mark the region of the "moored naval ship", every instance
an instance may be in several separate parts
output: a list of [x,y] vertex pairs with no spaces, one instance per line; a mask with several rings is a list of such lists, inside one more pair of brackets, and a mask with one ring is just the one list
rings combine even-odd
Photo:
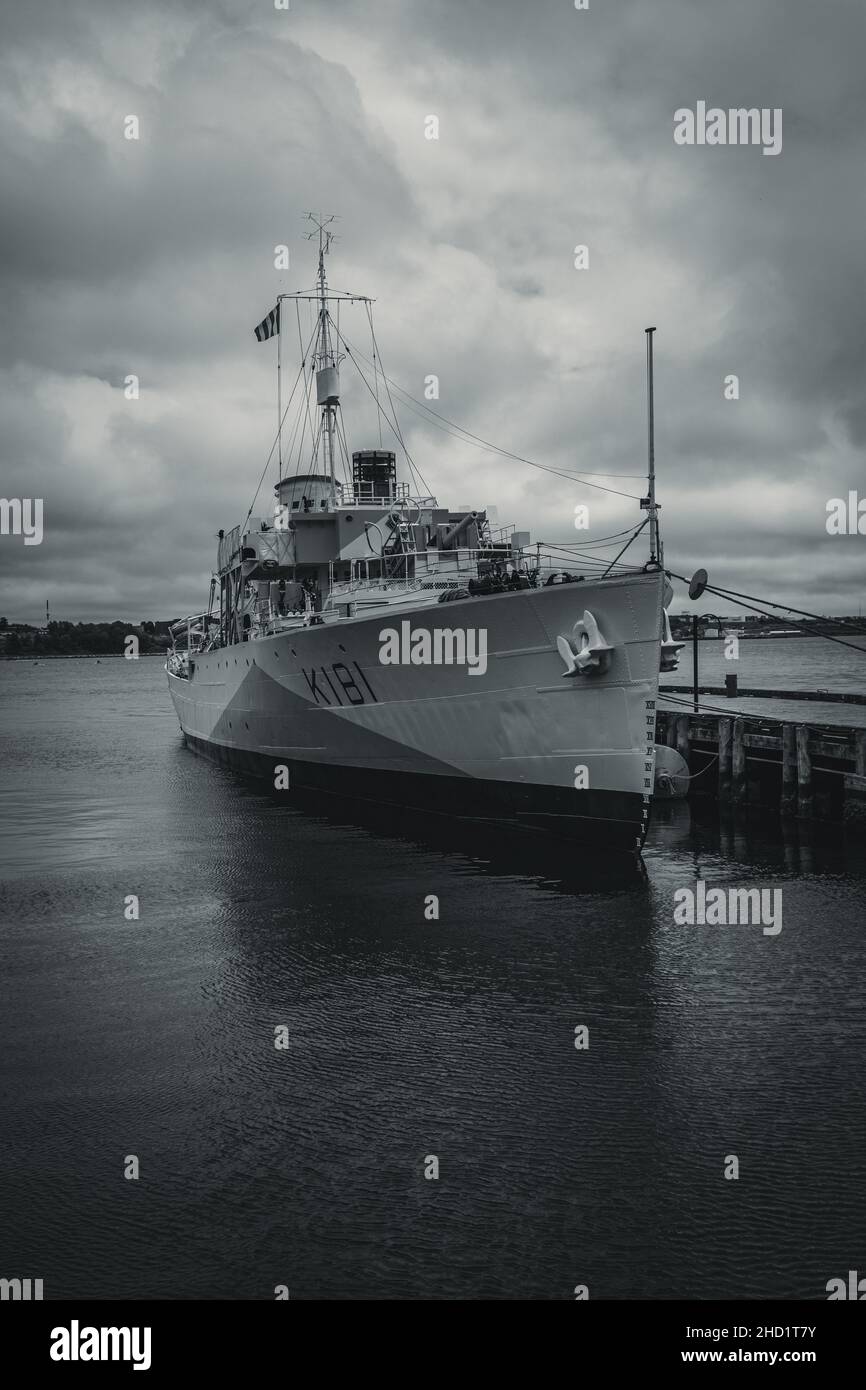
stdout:
[[[319,243],[317,285],[309,292],[281,296],[255,336],[278,339],[278,474],[272,507],[221,534],[207,611],[175,623],[166,667],[171,695],[187,745],[240,771],[266,776],[274,786],[307,789],[547,833],[583,845],[639,850],[646,834],[655,775],[655,716],[659,671],[677,663],[665,607],[671,594],[662,567],[651,455],[649,496],[640,500],[647,515],[630,538],[649,526],[650,558],[644,565],[600,564],[597,551],[576,573],[572,552],[531,543],[529,532],[499,526],[489,505],[455,511],[426,490],[403,442],[372,327],[371,300],[330,289],[324,265],[331,241],[327,221],[315,220]],[[340,367],[348,358],[363,376],[362,359],[340,332],[340,305],[362,304],[371,324],[373,393],[404,451],[412,482],[398,479],[396,452],[381,447],[348,451],[340,406]],[[282,328],[292,303],[311,305],[312,332],[287,406],[282,407]],[[292,404],[297,409],[287,454],[297,456],[293,472],[284,469],[282,441]]]

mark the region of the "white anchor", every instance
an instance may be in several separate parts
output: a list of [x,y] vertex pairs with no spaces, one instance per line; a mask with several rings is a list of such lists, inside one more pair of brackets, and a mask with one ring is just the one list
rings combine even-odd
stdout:
[[676,642],[672,636],[669,616],[666,607],[663,611],[663,635],[661,645],[660,671],[667,671],[677,670],[679,662],[679,653],[686,644],[682,642]]
[[575,646],[570,639],[560,635],[556,638],[556,646],[567,668],[562,674],[564,678],[572,678],[578,675],[607,671],[610,661],[610,656],[614,648],[608,644],[600,632],[595,618],[589,610],[585,610],[582,618],[575,623],[573,629]]

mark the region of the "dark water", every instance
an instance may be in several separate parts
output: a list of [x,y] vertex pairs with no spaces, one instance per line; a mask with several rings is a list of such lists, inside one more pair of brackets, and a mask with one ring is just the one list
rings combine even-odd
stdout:
[[[284,1283],[294,1297],[569,1297],[580,1282],[596,1297],[824,1297],[828,1279],[866,1268],[866,1126],[864,1116],[866,897],[862,858],[830,839],[784,841],[773,829],[695,822],[681,803],[654,821],[641,873],[568,853],[480,839],[453,825],[425,826],[278,799],[197,758],[182,747],[158,659],[0,664],[3,910],[0,1194],[3,1277],[43,1277],[46,1296],[268,1298]],[[757,926],[672,928],[672,893],[702,877],[709,885],[782,887],[783,931],[769,938]],[[125,895],[140,895],[140,921],[124,921]],[[439,895],[440,921],[424,920],[425,895]],[[289,1050],[274,1049],[274,1026],[289,1026]],[[440,1180],[424,1180],[424,1156],[436,1154]],[[724,1180],[727,1154],[739,1156],[740,1180]],[[589,1051],[573,1047],[577,1024],[590,1027]],[[128,1154],[140,1159],[139,1181],[123,1179]]]
[[[724,688],[727,674],[737,674],[740,688],[797,691],[866,693],[866,637],[845,638],[849,646],[819,638],[740,639],[736,660],[725,657],[726,643],[721,639],[702,639],[698,645],[699,684]],[[812,724],[839,724],[866,727],[866,705],[817,701],[781,700],[766,696],[732,698],[704,695],[701,704],[724,711]],[[679,670],[663,675],[662,684],[682,687],[684,696],[690,694],[693,684],[693,646],[689,639],[681,653]],[[662,695],[661,708],[687,709]]]

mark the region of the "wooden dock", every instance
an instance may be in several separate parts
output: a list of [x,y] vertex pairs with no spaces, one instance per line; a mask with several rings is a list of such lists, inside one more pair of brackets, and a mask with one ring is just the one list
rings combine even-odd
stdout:
[[[733,692],[735,698],[765,698],[803,702],[842,703],[866,705],[866,694],[851,692],[841,692],[826,690],[808,691],[786,690],[763,687],[743,687],[736,685]],[[659,686],[660,691],[676,694],[685,698],[691,697],[694,687],[690,685],[668,685]],[[718,697],[727,697],[731,693],[723,686],[698,685],[698,694],[712,695]]]
[[783,723],[762,717],[656,710],[656,741],[677,750],[689,766],[688,798],[714,799],[728,806],[770,807],[782,816],[835,821],[866,834],[866,729],[841,726]]

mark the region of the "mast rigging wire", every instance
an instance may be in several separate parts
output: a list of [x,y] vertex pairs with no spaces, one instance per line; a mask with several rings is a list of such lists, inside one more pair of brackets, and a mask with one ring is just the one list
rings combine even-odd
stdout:
[[[384,418],[400,444],[402,448],[412,475],[413,481],[420,492],[422,486],[429,496],[429,489],[424,478],[416,467],[406,446],[395,417],[394,423],[380,405],[380,418]],[[344,336],[340,333],[340,340],[346,350],[347,357],[351,360],[368,391],[375,398],[375,393],[355,359],[353,351]]]
[[[379,434],[379,444],[381,450],[382,446],[381,413],[379,409],[378,380],[378,360],[375,344],[373,350],[373,360],[375,391],[377,410],[377,418]],[[371,335],[373,339],[372,311],[371,305],[367,301],[366,306]]]
[[[397,427],[400,440],[407,458],[411,459],[405,444],[391,393],[388,377],[383,370],[382,375],[395,423]],[[381,356],[372,322],[372,313],[370,319],[371,336],[374,350],[381,362]],[[418,468],[418,475],[425,491],[429,494],[429,488]]]
[[584,548],[603,545],[610,542],[616,543],[625,536],[635,533],[636,527],[627,527],[608,536],[571,542],[554,542],[544,541],[540,543],[566,550],[578,545]]
[[644,520],[636,529],[633,534],[625,543],[606,569],[602,578],[606,576],[641,532],[645,526],[649,524],[651,519],[648,515]]
[[302,364],[295,379],[291,393],[263,469],[255,492],[245,519],[240,528],[242,534],[250,518],[263,482],[280,437],[283,423],[291,405],[294,394],[303,371],[303,364]]
[[[742,594],[707,584],[705,590],[727,599],[735,598],[740,601],[741,606],[769,617],[775,616],[767,611],[768,607],[799,614],[818,622],[827,622],[826,618],[791,606]],[[786,619],[797,629],[810,635],[818,635],[829,641],[848,647],[862,654],[866,654],[865,648],[825,632],[815,633],[814,629],[792,619]],[[691,582],[683,576],[669,570],[665,572],[686,583]],[[754,599],[754,603],[746,603],[744,599]],[[859,635],[865,635],[861,629]]]
[[[383,370],[381,375],[387,386],[392,384],[396,392],[407,399],[403,402],[411,409],[417,406],[435,419],[427,423],[442,422],[437,427],[441,428],[447,433],[460,432],[456,437],[461,438],[461,442],[469,442],[478,447],[564,478],[570,482],[579,481],[574,475],[502,449],[456,424],[412,396],[395,382],[391,380]],[[641,500],[638,495],[588,482],[582,476],[579,480],[585,486],[637,501]],[[350,356],[361,357],[368,365],[372,365],[366,355],[355,349],[351,349],[347,339],[343,336],[342,341]],[[612,475],[606,474],[598,476],[619,476],[642,477],[645,475]],[[355,368],[361,372],[356,361]]]
[[[296,310],[299,341],[299,346],[301,350],[302,360],[302,367],[305,368],[307,353],[303,352],[303,346],[301,336],[299,303],[296,299]],[[309,390],[305,379],[305,396],[307,415],[310,416]],[[311,333],[307,349],[308,353],[312,344],[313,338],[316,334],[318,330],[318,320]],[[310,433],[312,438],[313,432],[313,428],[312,419],[309,418]],[[296,470],[297,477],[297,470],[300,465],[300,451]],[[311,369],[311,379],[312,377],[312,367]]]

